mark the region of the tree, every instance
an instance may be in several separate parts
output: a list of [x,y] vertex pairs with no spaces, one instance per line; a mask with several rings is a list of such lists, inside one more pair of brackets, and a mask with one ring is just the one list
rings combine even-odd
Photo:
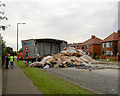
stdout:
[[14,55],[13,48],[11,47],[7,47],[5,48],[6,54],[9,54],[13,56]]
[[16,55],[17,57],[17,52],[15,51],[13,51],[15,57]]
[[19,53],[24,51],[23,50],[21,47],[19,51],[18,50]]
[[[0,11],[0,21],[3,20],[7,20],[9,19],[5,16],[5,12],[4,11]],[[10,25],[0,25],[0,30],[6,31],[5,30],[6,28],[10,27]],[[0,1],[0,7],[5,7],[6,5]]]
[[[1,35],[0,33],[0,64],[2,61],[2,66],[5,62],[5,57],[6,53],[5,48],[6,48],[5,41],[4,41],[2,36]],[[2,60],[1,61],[1,59],[2,59]]]

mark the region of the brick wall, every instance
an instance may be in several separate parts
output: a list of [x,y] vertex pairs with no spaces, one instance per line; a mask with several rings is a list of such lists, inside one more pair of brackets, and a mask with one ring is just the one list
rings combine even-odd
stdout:
[[116,56],[118,52],[118,48],[117,41],[112,43],[112,49],[113,47],[112,51],[113,49],[113,55]]
[[118,32],[118,37],[120,41],[120,29]]
[[101,45],[92,45],[92,56],[94,52],[97,52],[97,55],[100,56],[101,54]]

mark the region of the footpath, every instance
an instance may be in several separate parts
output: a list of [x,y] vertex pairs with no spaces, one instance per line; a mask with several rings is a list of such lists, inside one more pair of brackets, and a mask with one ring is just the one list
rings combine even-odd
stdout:
[[26,76],[21,68],[19,68],[14,62],[14,67],[13,69],[9,68],[11,69],[4,69],[2,75],[4,76],[2,76],[3,78],[2,82],[3,86],[1,87],[3,87],[2,90],[3,94],[22,94],[20,95],[25,94],[42,94],[37,87],[33,84],[32,80],[31,80]]

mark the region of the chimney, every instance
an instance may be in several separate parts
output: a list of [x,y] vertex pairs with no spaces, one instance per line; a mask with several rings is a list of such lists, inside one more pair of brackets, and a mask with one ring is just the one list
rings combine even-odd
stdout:
[[91,38],[94,39],[95,37],[95,35],[92,35]]

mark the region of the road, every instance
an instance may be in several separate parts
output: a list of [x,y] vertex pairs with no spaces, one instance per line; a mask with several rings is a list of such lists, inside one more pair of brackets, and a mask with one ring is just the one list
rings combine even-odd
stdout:
[[68,68],[50,68],[48,69],[44,69],[48,72],[56,74],[56,75],[69,80],[87,89],[91,90],[100,94],[118,94],[118,70],[116,69],[109,69],[99,70],[89,71],[85,71],[85,72],[78,69]]

